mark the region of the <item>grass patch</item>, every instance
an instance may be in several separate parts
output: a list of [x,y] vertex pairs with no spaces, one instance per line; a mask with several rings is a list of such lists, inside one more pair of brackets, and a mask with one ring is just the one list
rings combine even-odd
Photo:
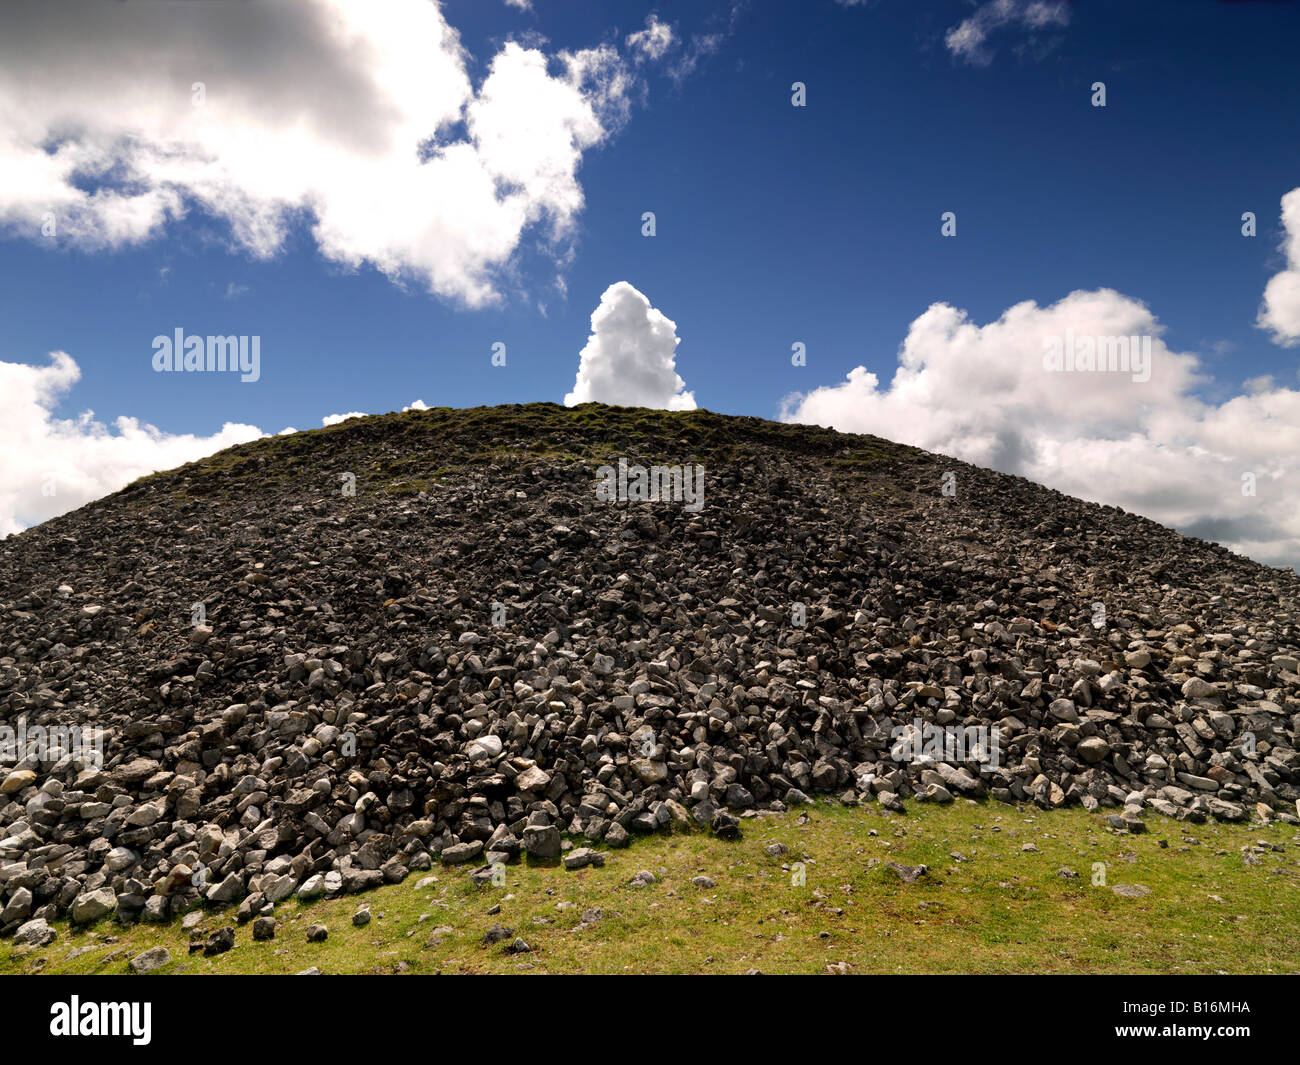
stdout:
[[[947,808],[914,805],[906,817],[823,802],[799,811],[744,820],[745,839],[727,844],[700,832],[639,839],[627,850],[606,852],[606,866],[571,872],[557,866],[509,865],[504,888],[471,886],[465,869],[436,868],[366,895],[277,907],[277,938],[257,944],[248,925],[239,927],[234,951],[211,958],[186,953],[190,936],[178,925],[121,927],[109,920],[83,931],[58,922],[59,938],[47,948],[26,951],[0,944],[0,973],[121,973],[135,954],[161,943],[175,959],[161,973],[295,973],[314,966],[327,973],[743,973],[818,973],[840,964],[860,973],[1295,973],[1300,969],[1300,837],[1294,826],[1187,825],[1152,816],[1147,835],[1116,834],[1098,817],[1077,808],[1051,811],[958,801]],[[482,943],[483,932],[499,921],[533,948],[522,955]],[[929,874],[909,885],[888,869],[887,862],[929,866]],[[202,932],[235,923],[234,908],[203,915]],[[305,929],[318,922],[331,930],[325,943],[308,944]],[[350,917],[363,904],[372,910],[370,926],[353,928]],[[642,868],[656,876],[654,885],[633,888],[627,881]],[[1140,898],[1116,895],[1116,883],[1146,887]],[[1104,863],[1106,884],[1093,885],[1094,863]],[[701,874],[716,882],[712,889],[691,884]],[[775,857],[765,850],[774,842],[788,849]],[[438,880],[419,890],[414,885],[429,874]],[[584,912],[598,909],[600,919],[584,921]]]

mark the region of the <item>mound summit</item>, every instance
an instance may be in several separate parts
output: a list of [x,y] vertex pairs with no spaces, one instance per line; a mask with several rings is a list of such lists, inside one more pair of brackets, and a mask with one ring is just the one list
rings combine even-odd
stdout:
[[[1141,830],[1144,808],[1189,821],[1296,819],[1300,698],[1297,579],[1119,510],[1081,502],[1028,482],[871,437],[709,413],[536,405],[397,413],[247,444],[154,477],[0,543],[0,934],[38,935],[52,917],[164,920],[207,900],[256,917],[287,896],[359,891],[443,863],[556,860],[567,844],[622,846],[633,835],[693,824],[733,837],[750,811],[801,803],[817,792],[888,807],[963,797],[1108,809],[1115,829]],[[703,506],[597,498],[598,468],[627,463],[703,467]],[[917,739],[942,730],[981,737],[972,749],[927,753]],[[67,725],[90,730],[102,741],[102,764],[67,744]]]

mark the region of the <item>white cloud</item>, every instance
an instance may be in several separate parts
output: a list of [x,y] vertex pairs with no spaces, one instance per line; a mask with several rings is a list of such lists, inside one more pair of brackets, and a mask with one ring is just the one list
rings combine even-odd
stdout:
[[458,34],[429,0],[386,0],[378,4],[317,0],[293,4],[177,4],[162,18],[153,4],[73,0],[53,6],[30,0],[10,0],[0,13],[0,224],[37,239],[47,211],[57,216],[57,240],[90,250],[148,241],[196,206],[227,221],[234,243],[261,258],[278,252],[292,223],[305,218],[323,256],[351,267],[372,266],[394,279],[414,279],[435,294],[476,307],[495,301],[525,234],[533,234],[561,265],[584,201],[577,174],[584,152],[606,140],[626,120],[633,78],[612,45],[552,55],[510,41],[493,56],[476,91]]
[[694,73],[702,60],[716,53],[720,48],[727,34],[721,32],[702,34],[693,34],[683,54],[669,70],[669,74],[678,84]]
[[[95,419],[90,409],[70,419],[56,417],[54,413],[82,376],[77,362],[65,352],[52,352],[47,367],[0,361],[0,537],[13,534],[111,493],[148,474],[186,464],[232,446],[269,435],[252,425],[226,422],[218,432],[208,436],[166,433],[134,417],[118,416],[109,427]],[[368,414],[356,411],[322,417],[322,426],[330,426]],[[402,410],[430,410],[420,398]],[[275,435],[289,435],[299,431],[290,425]]]
[[531,0],[503,0],[507,5],[521,11],[532,11]]
[[365,412],[354,411],[346,413],[338,413],[327,415],[322,418],[322,426],[327,427],[335,425],[350,419],[370,416]]
[[646,28],[627,36],[625,44],[634,54],[638,62],[647,61],[655,61],[661,58],[674,43],[674,36],[671,26],[660,20],[653,13],[646,18]]
[[684,391],[684,382],[675,369],[675,352],[679,341],[674,323],[651,305],[649,299],[625,280],[608,286],[591,318],[591,335],[582,351],[574,387],[564,400],[566,406],[589,402],[689,411],[697,406],[692,392]]
[[[327,427],[338,424],[349,419],[370,416],[368,412],[353,411],[346,413],[338,413],[327,415],[322,418],[322,426]],[[402,412],[414,410],[419,411],[430,410],[429,406],[421,399],[417,399],[410,404],[401,408]]]
[[1289,347],[1300,344],[1300,187],[1285,194],[1281,200],[1283,225],[1285,233],[1282,249],[1288,263],[1285,269],[1270,279],[1266,286],[1257,324],[1271,332],[1275,342]]
[[[1144,304],[1112,290],[1076,291],[1052,305],[1020,302],[983,327],[970,321],[965,312],[937,302],[911,323],[892,382],[882,389],[877,376],[859,365],[841,383],[786,398],[781,419],[874,434],[1031,479],[1074,496],[1122,507],[1278,566],[1300,564],[1300,511],[1293,505],[1300,491],[1300,392],[1258,379],[1250,392],[1217,404],[1199,400],[1194,391],[1205,382],[1195,354],[1170,350],[1160,337],[1165,329]],[[1152,336],[1151,380],[1137,384],[1131,374],[1091,372],[1055,373],[1044,370],[1045,341],[1071,328],[1076,336]],[[1257,495],[1242,494],[1242,476],[1255,475]]]
[[704,25],[717,28],[709,32],[693,32],[687,40],[682,41],[682,47],[674,62],[666,68],[668,75],[680,87],[683,81],[692,75],[704,60],[718,52],[722,46],[736,31],[741,19],[749,10],[750,0],[732,0],[724,15],[720,10],[705,20]]
[[65,352],[52,352],[47,367],[0,361],[0,535],[12,534],[112,492],[149,473],[182,465],[227,447],[263,436],[256,426],[228,423],[211,436],[165,433],[132,417],[117,417],[110,427],[96,420],[89,409],[72,419],[55,418],[54,411],[82,375],[77,363]]
[[949,30],[945,37],[945,43],[949,51],[956,57],[978,66],[988,65],[992,59],[992,53],[987,47],[988,37],[1007,26],[1027,31],[1033,42],[1037,33],[1059,27],[1063,28],[1069,24],[1070,10],[1066,0],[987,0],[971,15]]

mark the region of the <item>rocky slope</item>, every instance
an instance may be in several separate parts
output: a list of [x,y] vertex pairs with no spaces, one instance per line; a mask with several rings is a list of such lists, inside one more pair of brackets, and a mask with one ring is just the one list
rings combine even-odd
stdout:
[[[361,890],[442,861],[480,870],[499,860],[557,858],[567,837],[619,846],[632,834],[692,822],[732,836],[747,810],[803,801],[814,791],[886,805],[988,795],[997,800],[1113,807],[1114,825],[1140,830],[1143,807],[1185,819],[1296,818],[1300,716],[1296,574],[1267,568],[1132,515],[879,439],[719,415],[540,405],[395,414],[245,445],[159,476],[0,543],[0,738],[20,731],[31,750],[0,752],[0,934],[35,936],[53,915],[162,920],[207,898],[256,916],[287,895]],[[596,467],[622,458],[639,463],[704,465],[704,506],[597,500]],[[983,729],[979,748],[926,759],[900,743],[915,726]],[[101,731],[104,761],[48,748],[35,728],[77,724]]]

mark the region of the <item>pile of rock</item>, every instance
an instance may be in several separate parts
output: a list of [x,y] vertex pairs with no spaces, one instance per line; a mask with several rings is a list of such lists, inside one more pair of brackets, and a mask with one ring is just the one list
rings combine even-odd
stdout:
[[[624,846],[632,835],[694,825],[735,837],[747,811],[804,802],[815,792],[886,805],[987,796],[1000,801],[1113,808],[1116,823],[1138,829],[1146,809],[1186,820],[1294,819],[1300,788],[1297,579],[1117,510],[877,439],[711,415],[539,406],[485,412],[412,412],[243,446],[135,487],[0,543],[0,728],[22,737],[23,750],[0,752],[0,935],[52,917],[164,921],[203,902],[237,904],[241,920],[265,916],[279,900],[364,891],[442,862],[482,871],[503,860],[559,860],[568,842]],[[596,501],[594,467],[619,455],[705,465],[706,506]],[[960,728],[980,741],[957,755],[925,756],[925,735]],[[60,725],[99,730],[103,764],[56,737]],[[338,491],[342,473],[356,477],[356,495]],[[600,852],[578,850],[569,863],[596,861]],[[438,485],[417,475],[451,467]]]

